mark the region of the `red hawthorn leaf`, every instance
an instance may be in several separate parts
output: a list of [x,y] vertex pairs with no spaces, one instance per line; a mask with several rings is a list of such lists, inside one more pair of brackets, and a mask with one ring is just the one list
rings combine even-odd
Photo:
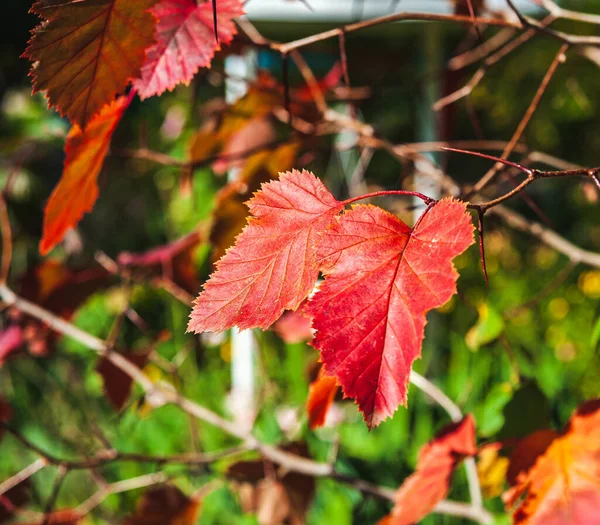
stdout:
[[200,500],[186,496],[180,489],[174,486],[166,485],[154,488],[148,491],[142,496],[138,502],[135,514],[125,521],[125,525],[194,525],[200,508]]
[[245,204],[254,193],[259,190],[262,184],[278,178],[279,173],[291,169],[298,150],[298,144],[293,143],[283,145],[272,151],[268,150],[259,151],[246,159],[238,177],[220,190],[216,196],[209,239],[213,247],[212,257],[215,262],[224,255],[229,247],[233,245],[238,235],[243,229],[247,222],[248,208]]
[[[106,357],[102,357],[96,366],[96,370],[102,378],[104,386],[104,391],[108,399],[117,411],[120,411],[125,405],[131,393],[133,383],[133,379],[119,368],[118,368]],[[129,354],[123,355],[128,361],[134,364],[139,368],[143,368],[146,364],[148,359],[148,353],[142,354]]]
[[430,513],[439,501],[445,498],[449,490],[452,475],[459,462],[465,457],[475,455],[477,451],[475,439],[475,424],[471,415],[467,415],[461,422],[452,424],[446,427],[429,443],[420,450],[416,471],[405,480],[396,493],[394,507],[390,515],[379,523],[387,525],[410,525],[418,522]]
[[154,274],[157,274],[173,282],[190,293],[197,293],[199,285],[193,260],[194,252],[202,240],[203,236],[200,230],[196,230],[168,244],[154,248],[146,252],[141,253],[123,252],[118,255],[118,263],[124,266],[141,268],[145,268]]
[[328,411],[333,403],[339,387],[335,378],[331,377],[325,376],[323,367],[320,368],[317,379],[310,385],[307,403],[307,410],[309,423],[309,427],[313,430],[324,425]]
[[67,230],[75,226],[81,219],[85,213],[91,211],[98,197],[97,179],[109,147],[112,135],[132,97],[120,97],[101,111],[89,124],[83,132],[79,126],[74,125],[68,134],[65,146],[65,158],[63,172],[61,179],[53,191],[46,206],[44,216],[43,235],[40,244],[41,255],[47,254],[56,244],[62,240]]
[[319,245],[318,256],[327,278],[309,303],[308,312],[313,318],[313,328],[317,331],[312,345],[320,351],[326,374],[337,378],[346,397],[355,399],[369,427],[374,427],[393,414],[399,405],[405,403],[412,362],[420,356],[427,311],[445,304],[455,292],[458,275],[451,261],[473,243],[473,227],[464,203],[450,199],[444,199],[432,207],[420,220],[414,230],[410,228],[395,216],[377,207],[360,205],[341,215],[323,235]]
[[[188,84],[200,67],[209,67],[216,50],[221,49],[215,38],[213,22],[213,10],[211,0],[200,3],[196,0],[161,0],[151,11],[158,20],[156,27],[156,43],[147,51],[147,58],[142,70],[141,77],[134,84],[142,99],[161,94],[166,90],[170,90],[180,83]],[[233,19],[244,14],[243,4],[242,0],[220,0],[217,4],[218,37],[220,43],[229,44],[237,32]]]
[[319,234],[325,229],[344,205],[332,196],[319,179],[309,172],[296,170],[281,174],[280,179],[262,185],[262,189],[247,203],[252,215],[236,242],[216,264],[217,269],[208,280],[196,301],[188,326],[188,331],[198,332],[209,331],[221,331],[237,325],[241,329],[259,327],[266,329],[277,320],[286,309],[296,309],[312,289],[317,279],[319,270],[316,258],[316,241]]
[[129,81],[139,76],[146,54],[146,49],[154,43],[155,18],[147,11],[157,0],[39,0],[31,10],[46,20],[36,27],[24,55],[34,62],[31,73],[33,80],[33,92],[46,91],[49,102],[74,123],[85,129],[95,115],[118,94],[124,91]]
[[592,400],[581,405],[571,418],[567,427],[560,436],[554,439],[544,452],[540,454],[531,468],[518,474],[515,486],[507,491],[503,496],[508,507],[517,507],[513,517],[515,525],[591,525],[600,523],[600,400]]

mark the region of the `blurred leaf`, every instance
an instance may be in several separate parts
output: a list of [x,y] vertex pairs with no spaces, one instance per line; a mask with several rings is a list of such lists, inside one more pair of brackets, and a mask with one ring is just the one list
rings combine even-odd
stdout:
[[483,303],[478,307],[479,317],[477,322],[468,332],[466,336],[466,342],[470,349],[477,350],[481,347],[495,340],[504,330],[504,321],[498,312],[488,303]]
[[493,498],[499,496],[504,489],[507,470],[509,466],[509,460],[499,454],[502,446],[498,443],[491,443],[481,448],[478,453],[477,470],[480,483],[485,498]]
[[195,525],[200,508],[200,500],[186,496],[179,488],[171,485],[165,485],[148,490],[138,501],[136,511],[133,515],[125,520],[125,525]]
[[477,452],[475,438],[475,425],[472,416],[468,415],[461,422],[447,426],[438,433],[435,438],[422,449],[420,453],[416,471],[404,481],[396,493],[394,507],[390,515],[380,521],[380,525],[410,525],[419,521],[429,514],[438,502],[444,499],[450,488],[451,477],[458,463],[466,456],[474,456]]
[[535,381],[530,381],[518,389],[513,395],[509,402],[504,406],[503,411],[504,423],[498,435],[499,439],[517,438],[525,436],[536,430],[547,428],[550,424],[550,410],[548,399],[540,389]]
[[[118,411],[122,410],[128,400],[132,389],[133,379],[126,373],[112,363],[107,356],[103,356],[100,360],[97,365],[96,369],[102,378],[106,396],[115,409]],[[143,368],[148,360],[148,352],[141,354],[121,354],[125,359],[139,368]]]
[[595,400],[582,404],[575,413],[561,436],[553,440],[543,453],[539,455],[531,468],[518,474],[515,486],[504,495],[507,507],[515,507],[514,520],[515,525],[576,525],[600,522],[600,492],[598,488],[600,477],[600,401]]
[[84,214],[92,210],[99,194],[97,181],[114,132],[130,101],[130,97],[121,97],[105,107],[89,124],[83,131],[79,126],[74,125],[68,135],[65,146],[65,157],[63,173],[60,181],[53,191],[45,207],[43,231],[43,236],[40,242],[40,254],[45,255],[58,243],[62,240],[67,230],[76,226]]
[[329,410],[339,389],[339,386],[335,378],[326,376],[323,368],[321,366],[317,379],[311,383],[306,408],[308,414],[309,426],[313,430],[324,425]]

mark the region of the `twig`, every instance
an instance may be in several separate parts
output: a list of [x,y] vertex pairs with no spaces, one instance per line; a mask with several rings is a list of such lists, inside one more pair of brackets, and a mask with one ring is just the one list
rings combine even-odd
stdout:
[[146,487],[163,483],[169,479],[165,473],[151,473],[153,474],[144,475],[113,483],[101,488],[89,498],[78,506],[76,509],[77,514],[84,516],[105,500],[110,495]]
[[529,221],[519,214],[503,206],[497,206],[489,210],[491,213],[501,218],[507,225],[516,230],[529,234],[568,257],[573,263],[582,263],[593,267],[600,268],[600,253],[597,253],[585,250],[573,244],[556,233],[549,228],[533,221]]
[[[565,61],[565,54],[569,47],[567,44],[563,44],[554,58],[543,79],[532,101],[528,107],[516,130],[501,155],[501,159],[507,159],[520,139],[524,131],[536,110],[547,88],[559,65]],[[497,163],[473,186],[472,190],[468,192],[467,197],[481,191],[493,178],[503,165]]]
[[47,461],[43,458],[39,458],[29,465],[0,484],[0,496],[4,494],[8,491],[27,479],[47,466]]

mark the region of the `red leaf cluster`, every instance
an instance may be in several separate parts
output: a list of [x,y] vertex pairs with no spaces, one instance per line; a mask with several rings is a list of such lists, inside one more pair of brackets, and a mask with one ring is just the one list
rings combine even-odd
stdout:
[[[214,32],[212,3],[192,0],[106,0],[38,0],[31,10],[45,20],[34,29],[30,43],[24,55],[33,61],[32,74],[34,91],[45,91],[50,105],[69,118],[73,125],[66,142],[63,174],[45,209],[44,230],[39,252],[46,254],[61,240],[68,229],[74,227],[93,207],[98,196],[97,181],[115,129],[137,88],[142,99],[157,94],[183,83],[188,83],[200,67],[208,67],[218,47]],[[231,19],[244,14],[242,0],[221,0],[217,6],[219,42],[229,43],[237,31]],[[128,97],[114,98],[123,93],[131,81],[135,88]]]
[[406,401],[407,386],[412,363],[420,354],[427,311],[444,304],[455,292],[457,275],[451,260],[473,243],[473,228],[464,203],[447,198],[427,209],[412,229],[390,213],[373,206],[358,206],[339,215],[346,203],[337,201],[312,173],[294,171],[281,174],[279,181],[267,182],[248,204],[252,215],[246,227],[221,260],[196,301],[188,327],[189,332],[220,331],[237,325],[241,329],[259,327],[266,329],[278,319],[285,310],[295,310],[315,286],[320,271],[327,277],[308,303],[307,312],[312,318],[316,335],[312,343],[320,352],[326,375],[335,378],[347,396],[356,400],[368,426],[376,426]]

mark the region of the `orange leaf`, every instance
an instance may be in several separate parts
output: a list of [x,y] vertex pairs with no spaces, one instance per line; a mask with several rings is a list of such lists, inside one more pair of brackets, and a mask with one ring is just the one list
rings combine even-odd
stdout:
[[122,93],[130,80],[138,77],[145,59],[146,49],[154,43],[155,17],[147,11],[157,0],[39,0],[31,10],[46,20],[34,29],[28,48],[24,54],[34,62],[32,72],[34,92],[46,90],[49,103],[70,119],[73,123],[85,128],[95,115],[118,94]]
[[556,438],[538,458],[533,466],[517,475],[517,484],[503,495],[508,507],[517,507],[514,516],[514,524],[519,525],[591,525],[600,523],[600,400],[592,400],[581,405],[572,417],[567,427],[560,437]]
[[73,126],[67,137],[65,148],[66,155],[62,177],[50,197],[45,209],[43,235],[40,245],[40,251],[43,255],[49,252],[64,236],[67,231],[78,223],[86,212],[91,211],[98,196],[97,180],[110,144],[112,135],[130,101],[130,97],[121,97],[105,108],[93,119],[83,132],[79,126]]
[[518,476],[521,472],[525,472],[531,468],[537,460],[538,456],[542,455],[551,444],[560,434],[550,429],[544,429],[535,432],[520,440],[518,442],[512,451],[509,459],[510,463],[506,475],[507,481],[511,486],[516,484]]
[[334,377],[328,377],[324,375],[324,370],[322,367],[317,378],[310,386],[307,404],[307,410],[309,422],[309,427],[313,430],[324,425],[327,414],[333,402],[339,387]]
[[446,497],[450,486],[452,473],[460,461],[466,456],[472,456],[476,454],[475,431],[473,416],[468,415],[459,423],[452,424],[446,427],[428,444],[421,451],[419,457],[416,471],[406,479],[397,492],[395,498],[395,506],[390,515],[379,523],[387,525],[410,525],[416,523],[429,514],[440,501]]

